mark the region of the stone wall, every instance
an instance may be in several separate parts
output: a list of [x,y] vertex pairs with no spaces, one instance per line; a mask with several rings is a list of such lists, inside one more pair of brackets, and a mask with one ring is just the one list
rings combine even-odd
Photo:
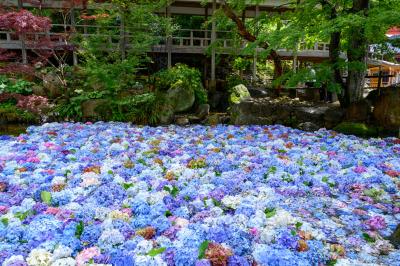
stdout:
[[231,119],[233,124],[241,125],[258,124],[266,125],[271,124],[280,124],[293,127],[301,128],[305,130],[315,130],[319,128],[326,128],[331,129],[340,123],[343,119],[344,113],[339,106],[326,104],[320,105],[313,103],[301,101],[297,99],[293,99],[286,97],[282,97],[277,99],[267,98],[251,98],[245,99],[239,103],[231,106]]

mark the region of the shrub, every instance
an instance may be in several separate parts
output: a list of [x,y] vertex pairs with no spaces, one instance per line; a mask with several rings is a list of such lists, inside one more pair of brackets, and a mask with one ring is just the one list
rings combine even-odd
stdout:
[[165,91],[171,88],[175,88],[179,87],[193,90],[195,95],[196,103],[199,104],[207,103],[207,92],[204,88],[201,81],[201,75],[199,69],[191,68],[186,65],[182,64],[178,64],[173,67],[169,69],[163,70],[157,73],[153,76],[156,89],[160,91]]
[[8,123],[37,123],[39,120],[38,116],[28,111],[17,108],[14,102],[10,99],[11,100],[1,103],[0,104],[0,120],[2,120]]
[[342,122],[333,129],[344,134],[366,137],[376,136],[378,133],[377,129],[366,125],[367,124],[362,123],[346,122]]
[[28,95],[32,93],[32,89],[33,83],[20,79],[16,79],[14,80],[7,77],[1,74],[0,79],[0,93],[16,93],[26,95]]

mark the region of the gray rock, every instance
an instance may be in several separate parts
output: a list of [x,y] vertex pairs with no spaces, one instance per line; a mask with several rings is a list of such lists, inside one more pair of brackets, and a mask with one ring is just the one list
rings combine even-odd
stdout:
[[268,95],[267,91],[259,88],[248,88],[249,93],[252,98],[263,98],[268,96]]
[[345,115],[345,111],[343,109],[339,108],[329,108],[325,113],[324,118],[325,122],[325,126],[327,129],[331,129],[338,125],[338,124],[342,122]]
[[49,98],[56,98],[60,96],[64,93],[64,87],[61,81],[56,74],[55,74],[51,72],[46,74],[42,77],[43,83],[44,91]]
[[165,95],[166,102],[170,104],[173,112],[175,113],[179,112],[183,112],[188,110],[193,106],[195,99],[195,95],[193,90],[189,88],[184,88],[178,87],[176,88],[172,88],[167,91]]
[[311,122],[305,122],[298,125],[299,130],[300,129],[306,131],[313,132],[319,130],[320,127],[317,125]]
[[369,119],[372,110],[372,106],[371,105],[368,101],[364,100],[359,102],[351,104],[346,110],[346,114],[345,117],[346,121],[357,122],[367,122]]
[[324,114],[328,109],[328,107],[322,106],[317,106],[315,107],[297,107],[295,110],[295,114],[299,121],[309,122],[312,121],[313,123],[317,123],[323,121],[324,115]]
[[107,100],[103,99],[90,99],[92,100],[88,100],[81,103],[82,114],[82,118],[85,120],[86,119],[98,118],[102,116],[102,115],[98,110],[99,107],[104,105],[107,104]]
[[243,84],[239,84],[231,89],[229,99],[230,103],[234,104],[238,104],[245,99],[247,99],[251,97],[251,96],[247,88]]
[[159,122],[161,125],[165,125],[170,124],[174,121],[174,113],[172,109],[172,108],[167,105],[166,105],[162,108],[161,109],[159,117]]
[[32,85],[32,92],[34,95],[43,96],[47,96],[47,94],[43,86],[38,85],[34,85],[33,87]]
[[189,124],[189,120],[188,118],[184,116],[179,116],[181,117],[175,117],[175,123],[180,126],[184,126]]
[[205,119],[209,114],[210,109],[210,105],[208,104],[202,104],[198,106],[198,109],[196,113],[196,117],[197,117],[202,120],[203,119]]
[[400,126],[400,88],[388,88],[383,91],[382,95],[379,96],[374,107],[373,116],[378,124],[386,129],[391,130],[399,130]]

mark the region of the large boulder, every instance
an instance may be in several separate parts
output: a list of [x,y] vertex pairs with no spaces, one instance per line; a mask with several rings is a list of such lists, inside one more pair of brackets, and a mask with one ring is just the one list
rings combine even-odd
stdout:
[[382,93],[378,98],[374,107],[373,116],[378,124],[386,129],[391,130],[398,130],[400,127],[400,89],[396,88],[392,88],[390,89],[385,89]]
[[340,123],[341,123],[345,114],[345,112],[343,109],[339,108],[329,108],[325,113],[324,117],[325,125],[325,126],[327,129],[331,129]]
[[171,106],[172,110],[174,113],[183,112],[189,110],[193,105],[195,101],[195,95],[193,90],[189,88],[184,88],[179,86],[175,88],[171,88],[166,92],[165,97],[166,102]]
[[51,72],[50,72],[46,74],[42,77],[44,91],[49,98],[56,98],[60,96],[64,93],[64,87],[61,81],[57,75]]
[[100,118],[106,114],[101,114],[99,111],[99,107],[103,106],[107,104],[107,100],[103,99],[89,99],[91,100],[87,100],[81,103],[82,117],[85,120],[96,119]]
[[367,122],[369,119],[371,112],[372,107],[370,103],[366,100],[362,100],[362,101],[357,102],[350,105],[346,110],[346,115],[345,117],[346,121],[357,122]]
[[299,130],[300,129],[306,131],[313,132],[319,130],[320,127],[317,125],[311,122],[305,122],[298,125]]
[[251,97],[250,93],[247,88],[243,84],[239,84],[231,89],[230,95],[229,98],[230,103],[234,104],[238,104],[245,99],[247,99]]
[[325,112],[330,108],[326,106],[305,106],[303,107],[297,107],[295,111],[295,115],[299,121],[306,122],[311,122],[321,124],[323,124]]

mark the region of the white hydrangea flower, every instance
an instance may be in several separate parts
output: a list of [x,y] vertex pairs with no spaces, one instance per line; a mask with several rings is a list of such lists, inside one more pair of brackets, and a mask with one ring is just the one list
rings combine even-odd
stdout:
[[52,160],[48,154],[44,153],[39,153],[38,152],[37,157],[40,159],[41,163],[48,163],[52,161],[50,160]]
[[123,178],[118,174],[114,175],[113,179],[115,183],[117,183],[121,184],[125,182],[125,179]]
[[122,145],[118,143],[113,143],[109,148],[108,150],[111,151],[124,151],[126,148]]
[[104,207],[97,207],[95,210],[95,219],[104,220],[108,217],[108,213],[112,210],[111,209]]
[[51,253],[44,249],[33,249],[30,253],[26,260],[29,266],[46,266],[50,265],[51,257],[52,257]]
[[99,176],[99,175],[93,172],[88,172],[81,175],[81,177],[82,181],[80,185],[83,187],[88,187],[93,185],[96,186],[100,185]]
[[15,264],[19,262],[23,262],[25,261],[22,255],[12,255],[11,257],[3,261],[2,266],[9,266]]
[[276,214],[272,217],[266,220],[267,225],[270,225],[276,227],[284,227],[290,224],[292,224],[296,223],[296,219],[287,211],[283,209],[277,209]]
[[275,239],[276,235],[276,231],[271,227],[267,227],[263,229],[262,229],[260,233],[260,238],[261,242],[266,244],[270,243]]
[[134,253],[139,254],[147,254],[152,248],[153,250],[153,242],[148,240],[141,240],[137,245],[134,251]]
[[53,178],[51,182],[52,185],[65,184],[66,182],[66,177],[62,176],[57,176],[53,177]]
[[239,196],[233,196],[227,195],[229,196],[225,196],[222,200],[222,203],[226,206],[230,208],[235,209],[239,206],[242,200],[243,199]]
[[335,265],[336,266],[377,266],[377,264],[364,263],[357,260],[356,260],[345,258],[341,259],[338,259]]
[[55,261],[50,265],[52,266],[74,266],[76,265],[76,261],[72,258],[70,257],[68,258],[62,258]]
[[103,232],[99,239],[99,246],[106,249],[109,248],[110,248],[115,245],[123,243],[125,240],[124,236],[116,229],[111,229],[103,231]]
[[60,245],[56,247],[57,248],[53,251],[52,260],[53,262],[62,258],[65,258],[70,257],[73,251],[72,249],[63,245]]

